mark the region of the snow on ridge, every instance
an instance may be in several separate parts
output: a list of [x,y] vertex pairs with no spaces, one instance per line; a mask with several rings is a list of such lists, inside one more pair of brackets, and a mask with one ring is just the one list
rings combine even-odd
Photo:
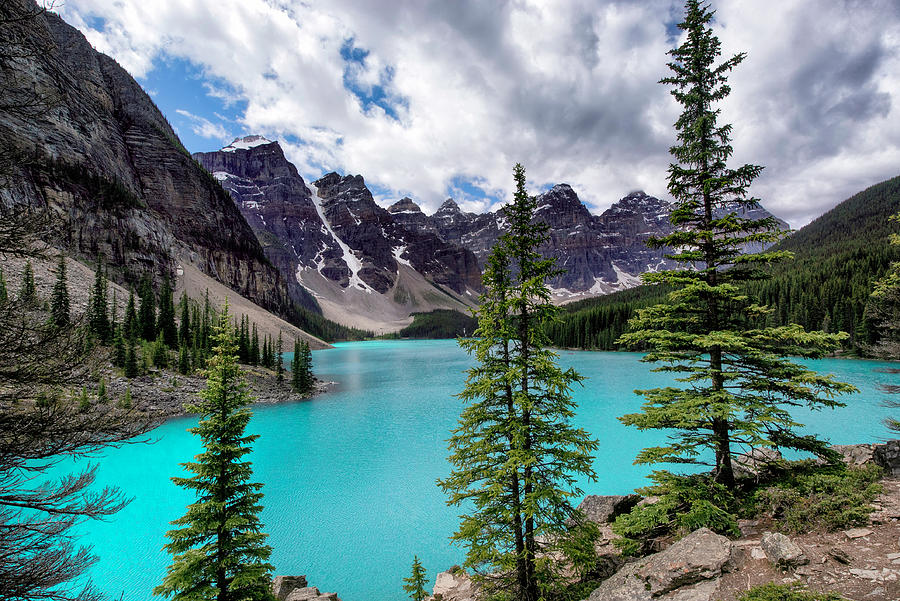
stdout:
[[[350,280],[347,288],[354,287],[369,293],[376,292],[359,277],[359,272],[362,268],[362,261],[355,255],[353,250],[334,232],[324,213],[318,193],[318,188],[310,182],[309,186],[312,190],[312,199],[318,215],[323,224],[328,232],[339,246],[343,253],[343,259],[345,263],[350,271]],[[320,274],[324,263],[319,263],[318,268]]]
[[246,150],[258,146],[272,143],[273,142],[262,136],[256,135],[250,135],[248,136],[236,138],[231,144],[221,149],[224,152],[233,152],[237,150]]
[[213,173],[213,177],[220,182],[224,181],[232,177],[236,177],[234,175],[227,172],[221,171],[217,171]]
[[399,246],[397,247],[392,247],[392,252],[394,257],[398,264],[406,265],[412,267],[411,262],[407,259],[403,259],[402,257],[406,252],[408,246]]

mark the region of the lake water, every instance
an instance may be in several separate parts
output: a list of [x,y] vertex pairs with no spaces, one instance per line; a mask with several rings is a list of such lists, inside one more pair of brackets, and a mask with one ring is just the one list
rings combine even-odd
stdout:
[[[418,555],[433,582],[434,574],[462,561],[463,551],[447,543],[457,524],[457,510],[448,507],[434,480],[448,475],[446,440],[459,415],[461,402],[453,396],[462,389],[469,358],[453,341],[380,341],[339,344],[336,348],[312,353],[317,376],[339,383],[332,391],[309,401],[257,407],[249,429],[260,435],[252,454],[255,480],[264,483],[263,520],[277,574],[303,574],[322,591],[336,591],[344,601],[389,601],[405,599],[400,580],[408,575],[414,554]],[[85,538],[101,558],[90,574],[97,585],[114,600],[147,601],[172,559],[162,550],[169,521],[182,516],[191,496],[168,480],[201,449],[194,437],[185,431],[196,419],[171,420],[153,432],[156,443],[131,445],[109,450],[99,461],[98,484],[117,485],[135,501],[109,521],[85,525]],[[574,392],[579,406],[577,422],[601,441],[595,465],[599,481],[581,483],[586,494],[622,494],[642,485],[649,470],[631,465],[636,452],[658,440],[659,433],[641,433],[621,425],[615,417],[637,410],[642,400],[632,392],[635,387],[652,387],[670,382],[669,376],[651,373],[635,353],[561,352],[561,364],[574,367],[589,379]],[[862,392],[848,399],[848,408],[795,415],[799,420],[837,444],[878,441],[889,436],[881,421],[890,412],[880,405],[883,395],[876,390],[877,381],[890,381],[891,376],[873,371],[889,364],[850,360],[819,360],[810,364],[856,385]]]

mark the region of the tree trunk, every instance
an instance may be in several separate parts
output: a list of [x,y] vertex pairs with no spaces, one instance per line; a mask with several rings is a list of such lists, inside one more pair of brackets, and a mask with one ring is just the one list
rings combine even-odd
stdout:
[[[524,545],[520,486],[518,470],[514,470],[511,476],[511,480],[514,538],[515,536],[517,585],[520,591],[525,591],[528,587],[528,573],[524,550]],[[507,381],[504,392],[506,397],[508,413],[511,419],[515,414],[515,410],[511,385]],[[509,341],[504,340],[503,357],[505,370],[508,374],[510,364]],[[511,451],[513,450],[514,438],[512,432],[508,432],[508,439]]]

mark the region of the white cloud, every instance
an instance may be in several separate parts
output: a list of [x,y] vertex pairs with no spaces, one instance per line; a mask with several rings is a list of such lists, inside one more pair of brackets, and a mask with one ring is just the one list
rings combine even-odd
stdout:
[[[394,199],[408,193],[427,210],[434,210],[451,190],[455,177],[474,178],[486,192],[510,194],[512,164],[523,162],[534,185],[567,181],[597,211],[637,187],[662,197],[678,108],[658,80],[666,74],[667,25],[680,17],[680,3],[667,0],[641,2],[572,0],[549,3],[532,0],[497,2],[428,0],[297,2],[272,3],[265,0],[122,0],[70,0],[60,9],[65,19],[82,29],[97,48],[113,56],[135,76],[144,76],[167,56],[187,59],[202,67],[210,94],[232,103],[244,99],[243,133],[301,137],[303,144],[285,144],[285,151],[305,177],[318,178],[324,169],[363,174],[366,180],[397,192]],[[735,159],[767,166],[753,192],[776,213],[798,226],[862,188],[896,174],[900,159],[900,12],[892,0],[867,2],[802,0],[720,0],[716,29],[726,52],[747,51],[750,57],[732,74],[733,93],[724,106],[723,119],[734,124]],[[345,86],[345,77],[364,95],[382,89],[397,119],[375,104],[366,105]],[[225,128],[193,114],[192,127],[220,140]],[[362,63],[344,61],[340,51],[348,42],[368,53]],[[487,202],[460,197],[466,210],[483,210]],[[105,19],[103,31],[89,30],[89,15]]]
[[188,111],[183,109],[177,109],[176,113],[187,118],[190,122],[193,133],[201,137],[225,142],[232,140],[233,136],[227,131],[221,123],[214,123],[203,117],[195,115]]

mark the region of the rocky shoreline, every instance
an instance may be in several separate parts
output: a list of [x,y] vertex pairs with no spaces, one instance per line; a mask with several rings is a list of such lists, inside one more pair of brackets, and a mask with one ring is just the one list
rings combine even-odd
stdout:
[[[192,415],[183,408],[185,403],[197,401],[199,392],[206,387],[206,378],[197,374],[183,375],[171,370],[154,369],[150,373],[129,379],[122,376],[120,370],[108,367],[99,374],[105,380],[107,401],[120,404],[126,395],[126,391],[130,391],[132,406],[144,416],[154,421],[161,421]],[[306,400],[333,388],[336,383],[316,380],[314,392],[302,396],[291,389],[288,372],[283,381],[279,382],[274,371],[259,367],[242,366],[243,371],[254,405],[265,405]],[[87,385],[89,392],[94,395],[98,395],[98,382],[94,381]]]

